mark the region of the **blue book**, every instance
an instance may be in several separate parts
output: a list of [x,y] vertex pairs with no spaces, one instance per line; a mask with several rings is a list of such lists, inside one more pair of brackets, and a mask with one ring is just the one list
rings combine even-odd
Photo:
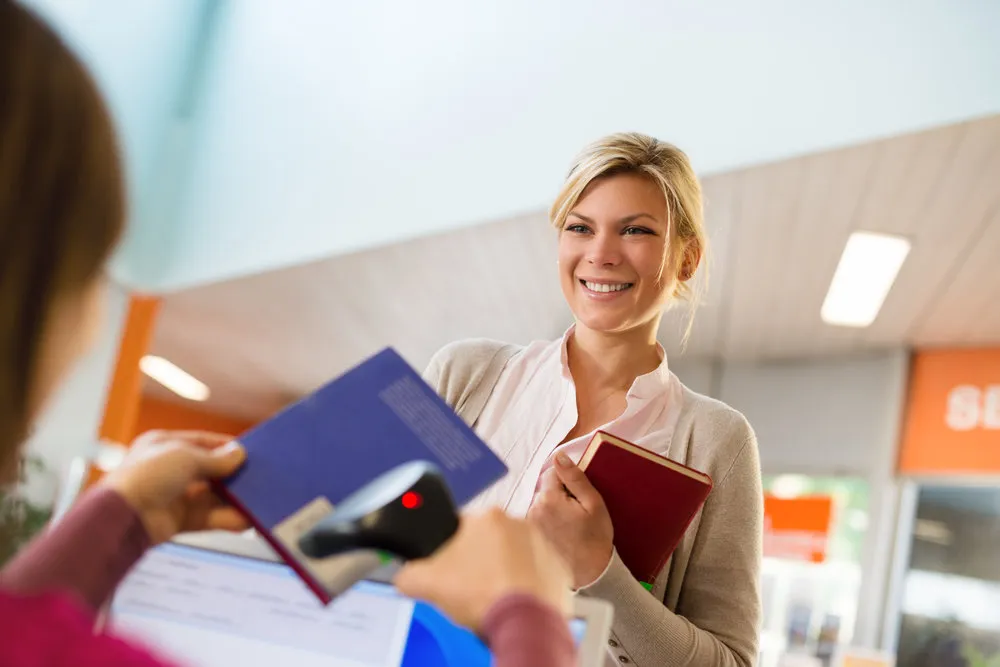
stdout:
[[247,451],[247,461],[237,473],[217,486],[218,492],[246,515],[257,531],[296,572],[325,605],[360,578],[383,563],[378,553],[362,552],[318,560],[307,558],[297,547],[299,537],[328,515],[339,502],[379,475],[399,465],[417,460],[431,461],[442,472],[456,504],[461,507],[508,472],[505,465],[394,349],[387,348],[237,438]]

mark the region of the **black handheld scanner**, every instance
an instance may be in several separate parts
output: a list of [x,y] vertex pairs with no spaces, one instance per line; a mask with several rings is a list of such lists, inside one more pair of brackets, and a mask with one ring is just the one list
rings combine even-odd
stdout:
[[356,550],[367,549],[382,551],[404,560],[427,558],[455,534],[459,524],[458,514],[445,481],[437,468],[426,461],[414,461],[397,467],[376,478],[341,502],[333,512],[301,537],[298,544],[302,553],[311,558],[321,559]]

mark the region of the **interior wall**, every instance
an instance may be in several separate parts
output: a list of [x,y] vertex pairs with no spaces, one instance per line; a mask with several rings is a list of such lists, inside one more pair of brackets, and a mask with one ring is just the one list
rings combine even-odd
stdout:
[[722,366],[712,361],[678,359],[668,358],[668,364],[671,371],[689,388],[695,392],[717,398],[718,393],[713,385],[716,378],[716,369]]
[[901,378],[906,368],[906,355],[901,350],[884,353],[822,361],[749,364],[727,364],[722,371],[718,397],[744,413],[753,425],[761,445],[762,468],[769,473],[852,474],[866,476],[876,473],[891,472],[901,419],[900,406]]
[[718,398],[742,412],[754,427],[760,445],[762,468],[766,474],[788,473],[868,476],[875,472],[892,474],[901,419],[901,393],[905,391],[905,376],[908,356],[902,349],[850,358],[772,363],[722,363],[682,360],[670,364],[672,370],[690,389]]

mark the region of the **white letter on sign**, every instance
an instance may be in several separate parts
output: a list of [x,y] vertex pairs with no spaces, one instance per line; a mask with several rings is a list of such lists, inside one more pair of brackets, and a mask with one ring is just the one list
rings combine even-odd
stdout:
[[961,385],[952,389],[949,393],[947,401],[946,423],[951,430],[962,431],[972,430],[978,426],[980,418],[980,404],[981,392],[977,387],[969,385]]
[[983,418],[983,424],[984,428],[994,430],[1000,430],[1000,385],[991,385],[986,388],[984,403]]

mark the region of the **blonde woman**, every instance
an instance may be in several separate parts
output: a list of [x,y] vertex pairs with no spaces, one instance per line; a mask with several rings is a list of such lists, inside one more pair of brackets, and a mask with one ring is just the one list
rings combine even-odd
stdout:
[[[700,186],[686,155],[674,146],[645,135],[632,133],[607,136],[582,150],[549,214],[558,235],[558,259],[561,288],[576,321],[559,340],[520,346],[479,339],[454,342],[438,352],[427,367],[426,378],[506,461],[511,473],[475,501],[478,506],[500,506],[513,516],[526,516],[539,524],[571,567],[577,593],[611,600],[616,611],[608,662],[651,667],[663,665],[750,665],[756,663],[760,612],[759,581],[762,520],[762,492],[756,439],[745,418],[727,405],[689,390],[670,370],[656,335],[663,312],[677,301],[690,298],[690,282],[707,251]],[[592,433],[601,428],[711,475],[716,486],[669,562],[649,590],[632,576],[613,548],[613,529],[602,499],[576,465]]]

